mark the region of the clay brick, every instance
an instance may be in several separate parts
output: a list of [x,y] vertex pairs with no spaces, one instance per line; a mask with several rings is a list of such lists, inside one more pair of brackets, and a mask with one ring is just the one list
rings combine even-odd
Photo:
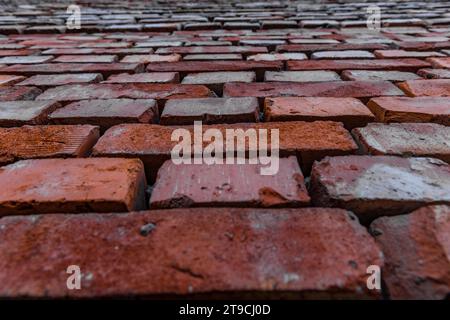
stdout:
[[419,75],[422,77],[430,79],[450,79],[450,70],[446,69],[421,69],[418,71],[418,75]]
[[313,166],[311,176],[310,192],[314,206],[346,208],[357,215],[362,223],[367,223],[377,217],[385,215],[396,215],[406,213],[428,204],[435,204],[450,203],[450,165],[440,160],[432,158],[404,158],[392,156],[339,156],[335,157],[328,157]]
[[221,123],[256,122],[259,120],[259,108],[257,99],[249,97],[247,98],[215,98],[193,99],[176,99],[168,101],[165,106],[161,116],[160,123],[164,125],[180,125],[193,124],[194,121],[201,121],[206,124]]
[[232,71],[252,71],[256,72],[258,78],[263,78],[264,71],[278,70],[282,70],[282,62],[276,61],[179,61],[181,62],[165,63],[155,63],[147,65],[147,71],[154,72],[180,72],[180,74],[184,75],[188,73],[207,72]]
[[153,54],[148,54],[146,55],[128,55],[124,57],[121,61],[121,63],[144,63],[142,64],[161,62],[176,62],[180,60],[181,60],[181,56],[178,54],[163,55]]
[[395,81],[397,82],[411,80],[422,79],[414,73],[409,72],[393,71],[379,71],[357,70],[346,70],[341,73],[341,75],[344,80],[359,81]]
[[154,84],[139,83],[135,84],[99,84],[77,85],[65,85],[49,89],[36,98],[39,100],[57,100],[63,102],[68,102],[80,100],[99,99],[116,99],[120,98],[139,99],[155,99],[164,101],[168,99],[189,98],[198,98],[212,96],[212,94],[206,86],[196,85],[164,84]]
[[112,126],[124,123],[153,123],[158,117],[158,113],[156,101],[151,99],[146,100],[142,99],[135,100],[127,99],[109,99],[107,100],[87,100],[71,103],[64,107],[58,109],[49,115],[50,122],[54,124],[64,124],[68,125],[79,124],[86,124],[97,125],[103,131]]
[[0,128],[0,166],[19,160],[40,158],[71,157],[83,157],[89,154],[90,150],[99,138],[99,131],[97,127],[91,126],[23,126],[14,128]]
[[320,51],[312,53],[311,58],[311,59],[315,60],[322,59],[371,59],[376,57],[369,51],[355,50],[348,50],[346,51]]
[[[446,57],[442,58],[430,58],[426,60],[431,63],[434,68],[445,68],[450,69],[450,57]],[[0,59],[0,63],[2,63],[1,61]]]
[[[279,139],[280,155],[284,157],[296,155],[299,159],[302,172],[308,174],[314,161],[317,161],[328,155],[343,155],[352,154],[357,150],[357,146],[350,134],[340,123],[323,121],[309,122],[302,122],[293,121],[285,122],[247,123],[220,125],[203,125],[203,131],[212,128],[219,129],[225,137],[225,129],[267,129],[269,133],[271,129],[279,129]],[[152,180],[156,175],[156,171],[162,164],[171,157],[170,152],[178,142],[171,140],[171,133],[178,127],[172,127],[155,125],[125,124],[110,128],[99,140],[93,149],[93,156],[120,157],[139,157],[145,164],[148,177]],[[193,127],[185,126],[192,133]],[[204,142],[204,147],[209,143]],[[270,145],[270,137],[267,144]],[[224,151],[228,150],[225,145]]]
[[390,124],[372,123],[363,128],[355,128],[352,132],[356,140],[364,153],[375,155],[419,156],[438,158],[450,164],[450,127],[431,123],[412,123]]
[[313,82],[336,81],[341,81],[340,76],[336,72],[330,71],[270,71],[265,72],[265,76],[264,80],[268,82]]
[[45,63],[50,61],[53,60],[53,56],[44,56],[32,55],[30,56],[14,56],[4,57],[0,58],[0,64],[34,64]]
[[183,60],[192,61],[197,61],[222,60],[242,60],[242,55],[240,54],[189,54],[184,56]]
[[0,168],[0,184],[9,186],[0,193],[0,216],[46,213],[73,212],[119,212],[145,209],[145,197],[144,190],[146,185],[142,162],[137,159],[70,158],[68,159],[53,159],[23,160]]
[[362,127],[373,121],[375,117],[365,105],[358,100],[353,98],[334,98],[312,97],[280,97],[276,98],[266,98],[264,105],[265,121],[314,121],[321,120],[342,122],[346,128],[350,130],[356,127]]
[[21,82],[16,85],[21,86],[36,86],[43,89],[56,86],[72,84],[78,84],[97,83],[104,79],[100,73],[85,73],[73,74],[67,73],[69,74],[58,74],[40,75],[36,75],[32,76]]
[[412,80],[404,82],[398,84],[399,88],[403,90],[407,95],[411,97],[426,96],[450,96],[450,79],[429,79],[427,80]]
[[299,60],[306,60],[309,58],[303,53],[274,53],[270,54],[259,54],[248,56],[247,59],[253,61],[278,61]]
[[446,56],[443,54],[438,52],[428,51],[417,51],[395,50],[377,50],[373,52],[377,58],[422,58],[435,57],[439,57]]
[[383,122],[387,123],[394,122],[431,122],[450,126],[450,98],[444,97],[418,97],[414,98],[404,97],[378,97],[370,100],[367,105],[370,110],[374,113],[378,122]]
[[17,56],[30,56],[32,55],[39,54],[40,51],[38,50],[24,49],[0,49],[0,57]]
[[392,217],[384,217],[377,219],[372,223],[370,228],[383,252],[385,259],[385,266],[383,270],[383,278],[391,299],[422,299],[427,300],[446,299],[450,290],[450,261],[448,255],[450,248],[448,237],[450,233],[450,207],[444,205],[423,207],[409,214]]
[[0,101],[5,101],[28,100],[32,100],[42,93],[43,92],[39,89],[35,87],[29,86],[31,87],[24,87],[26,86],[21,87],[11,86],[1,86],[0,89]]
[[58,63],[56,64],[47,64],[25,65],[12,65],[8,67],[0,68],[0,73],[7,74],[29,75],[28,76],[43,74],[53,74],[82,73],[102,73],[104,77],[106,77],[112,74],[123,73],[138,73],[144,71],[144,67],[142,64],[126,63]]
[[183,78],[181,84],[194,84],[203,85],[207,86],[210,90],[214,91],[217,95],[222,96],[223,92],[223,87],[225,83],[232,82],[243,82],[247,83],[256,81],[256,73],[249,71],[243,71],[241,72],[238,71],[234,72],[211,72],[195,73],[189,74]]
[[118,60],[117,56],[113,55],[61,55],[53,60],[53,62],[68,63],[113,63],[118,61]]
[[158,72],[156,73],[147,73],[131,74],[123,73],[124,74],[111,75],[107,80],[102,82],[103,83],[163,83],[179,83],[179,74],[176,72]]
[[418,69],[428,67],[431,65],[423,60],[406,58],[404,59],[358,59],[326,60],[316,60],[294,61],[287,61],[287,70],[335,70],[372,70],[380,69],[383,70],[396,70],[401,71],[414,72]]
[[10,101],[8,102],[0,102],[0,126],[5,127],[10,127],[19,126],[27,124],[33,125],[34,124],[44,124],[48,122],[47,115],[57,109],[60,105],[55,101]]
[[13,85],[25,79],[26,78],[22,76],[6,75],[0,75],[0,87]]
[[197,47],[176,47],[160,48],[156,50],[156,54],[169,54],[173,53],[184,54],[225,54],[238,53],[247,55],[254,54],[263,53],[267,53],[268,51],[266,47],[244,46],[199,46]]
[[[302,173],[295,157],[279,158],[279,171],[273,175],[260,175],[261,164],[231,164],[186,164],[176,165],[170,160],[165,162],[158,172],[158,176],[151,195],[150,208],[204,207],[225,206],[260,207],[292,207],[307,206],[310,200],[304,182]],[[179,176],[185,177],[181,182]]]
[[288,96],[341,97],[368,98],[381,95],[386,96],[398,96],[404,94],[396,86],[389,82],[385,81],[331,81],[333,82],[287,83],[277,82],[269,83],[227,83],[224,85],[223,94],[224,97],[240,97],[247,96],[263,98],[265,97]]
[[[310,208],[288,209],[218,208],[157,210],[126,214],[99,214],[23,216],[7,217],[0,220],[0,282],[0,296],[4,298],[26,297],[43,298],[83,297],[88,298],[113,297],[166,297],[241,298],[245,297],[284,298],[379,298],[378,290],[368,290],[366,268],[370,265],[383,265],[380,250],[365,229],[359,225],[352,215],[339,209]],[[67,273],[60,271],[77,262],[84,275],[81,280],[82,290],[67,290]]]
[[357,44],[339,43],[336,44],[295,44],[283,45],[277,46],[276,51],[279,52],[299,52],[310,53],[318,51],[331,51],[354,50],[369,50],[367,51],[387,49],[388,47],[383,44]]

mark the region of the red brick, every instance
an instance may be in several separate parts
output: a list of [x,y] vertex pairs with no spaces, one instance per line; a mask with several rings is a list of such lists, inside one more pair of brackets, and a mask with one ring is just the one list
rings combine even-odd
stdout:
[[435,57],[435,56],[439,57],[446,56],[443,54],[438,52],[428,51],[415,51],[395,50],[376,50],[374,53],[377,58],[422,58]]
[[0,166],[19,160],[39,158],[70,157],[80,157],[87,156],[90,152],[90,150],[99,138],[99,131],[97,127],[91,126],[23,126],[14,128],[0,128],[0,162]]
[[224,60],[242,60],[242,55],[240,54],[189,54],[184,56],[183,60],[191,61],[195,61]]
[[[176,165],[170,160],[165,162],[158,172],[158,176],[151,195],[150,208],[159,208],[229,206],[256,207],[292,207],[307,206],[310,200],[304,182],[302,173],[295,157],[279,158],[279,171],[273,175],[260,175],[260,169],[263,165],[246,163],[233,165],[227,164],[186,164]],[[186,177],[180,181],[179,176]]]
[[450,57],[446,57],[442,58],[431,58],[427,59],[432,65],[435,68],[445,68],[450,69]]
[[[319,121],[313,122],[293,122],[246,123],[223,125],[203,125],[203,131],[212,128],[219,129],[225,137],[225,129],[267,129],[270,134],[270,129],[279,129],[280,156],[298,155],[303,173],[308,174],[313,162],[319,160],[328,155],[341,155],[352,154],[358,149],[350,134],[340,123]],[[164,161],[170,159],[170,153],[172,149],[178,142],[171,141],[171,133],[177,127],[171,127],[152,125],[124,124],[109,129],[99,140],[93,149],[93,156],[138,157],[146,164],[147,175],[151,178],[156,176],[156,171]],[[192,133],[193,127],[187,127]],[[209,142],[204,142],[205,147]],[[267,143],[270,144],[270,138]]]
[[180,60],[181,60],[181,56],[179,54],[161,55],[155,54],[139,55],[135,54],[137,55],[128,55],[124,57],[121,61],[123,63],[141,63],[145,64],[149,63],[166,62],[176,62]]
[[446,69],[420,69],[417,74],[425,78],[432,79],[450,79],[450,70]]
[[435,79],[429,80],[412,80],[400,83],[398,86],[410,97],[427,96],[450,96],[450,79]]
[[346,70],[341,73],[341,75],[344,80],[359,81],[397,81],[395,82],[403,81],[420,79],[422,78],[414,73],[397,71],[390,71],[356,70]]
[[330,71],[325,71],[319,70],[321,71],[269,71],[265,72],[265,76],[264,80],[267,82],[313,82],[336,81],[341,81],[340,76],[336,72]]
[[422,299],[427,300],[446,299],[450,290],[450,262],[448,254],[450,247],[448,236],[450,232],[450,207],[442,205],[424,207],[406,215],[379,218],[372,223],[370,228],[383,252],[385,259],[385,266],[383,270],[383,278],[391,299]]
[[414,98],[404,97],[378,97],[370,100],[367,105],[370,110],[375,114],[377,121],[389,123],[392,122],[431,122],[450,126],[450,98],[444,97],[418,97]]
[[242,46],[199,46],[195,47],[174,47],[160,48],[156,50],[156,54],[168,54],[172,53],[185,54],[204,54],[239,53],[247,55],[252,54],[265,53],[269,52],[266,47]]
[[112,75],[106,80],[101,83],[179,83],[179,74],[176,72],[157,72],[155,73],[145,73],[131,74],[124,73],[122,74]]
[[73,74],[67,73],[69,74],[58,74],[38,75],[34,75],[19,83],[16,85],[23,86],[36,86],[44,89],[50,87],[63,85],[74,84],[80,84],[95,83],[99,82],[104,79],[100,73],[85,73]]
[[354,50],[370,50],[368,51],[377,50],[381,50],[389,48],[383,44],[357,44],[339,43],[336,44],[295,44],[283,45],[277,46],[277,52],[299,52],[310,53],[318,51],[331,51]]
[[70,159],[53,159],[23,160],[0,168],[0,184],[9,186],[0,193],[0,216],[44,213],[73,212],[116,212],[137,210],[145,208],[145,177],[142,162],[137,159],[68,158]]
[[355,70],[372,70],[376,69],[387,70],[394,70],[414,72],[418,69],[428,67],[431,65],[424,61],[417,59],[411,59],[407,58],[405,59],[363,59],[323,60],[287,61],[287,70],[344,70],[348,69]]
[[334,98],[312,97],[280,97],[276,98],[266,98],[264,105],[265,121],[313,121],[322,120],[342,122],[347,129],[351,129],[357,127],[361,127],[374,120],[374,116],[366,106],[358,100],[353,98]]
[[62,55],[56,58],[55,58],[53,62],[68,63],[110,63],[117,62],[118,60],[117,56],[113,55]]
[[98,125],[102,131],[112,126],[124,123],[153,123],[158,117],[158,113],[156,101],[152,99],[145,100],[141,99],[136,100],[126,99],[109,99],[107,100],[87,100],[71,103],[64,107],[58,109],[49,115],[50,122],[54,124],[64,124],[68,125],[77,124],[85,124]]
[[[234,298],[238,297],[293,298],[375,298],[381,296],[377,290],[368,290],[366,268],[370,265],[384,266],[380,250],[365,229],[359,225],[352,215],[340,209],[306,208],[296,209],[196,208],[190,209],[156,210],[127,214],[46,215],[27,217],[6,217],[0,220],[0,282],[0,296],[4,298],[26,297],[43,298],[82,297],[86,298],[115,297],[173,297]],[[72,264],[79,265],[83,274],[81,281],[82,290],[68,290],[66,285],[68,276],[64,271]]]
[[24,49],[0,49],[0,57],[15,56],[30,56],[35,54],[39,54],[40,51],[38,50]]
[[228,83],[224,84],[223,97],[238,97],[249,96],[262,98],[265,97],[288,96],[341,97],[368,98],[381,95],[388,96],[404,95],[396,86],[389,82],[385,81],[332,81],[334,82],[286,83],[279,82],[277,83]]
[[156,99],[164,101],[169,99],[207,97],[213,95],[207,87],[199,85],[161,84],[148,84],[144,83],[130,84],[99,84],[77,85],[68,85],[52,88],[47,90],[36,99],[39,100],[56,100],[64,102],[68,102],[80,100],[99,99],[115,99],[119,98],[142,99]]
[[363,128],[355,128],[352,132],[356,140],[359,144],[363,152],[375,155],[419,156],[438,158],[450,164],[450,127],[431,123],[412,123],[390,124],[372,123]]
[[225,83],[232,82],[256,82],[256,73],[249,71],[235,71],[233,72],[213,72],[191,73],[185,76],[182,81],[183,84],[199,84],[204,85],[216,93],[217,95],[222,96],[223,92],[223,87]]
[[270,54],[259,54],[248,56],[247,59],[253,61],[279,61],[298,60],[305,60],[309,58],[303,53],[272,53]]
[[13,85],[25,79],[26,78],[22,76],[8,75],[0,75],[0,87]]
[[32,64],[45,63],[50,61],[53,60],[53,56],[44,56],[32,55],[30,56],[17,56],[1,57],[0,60],[0,64]]
[[35,87],[29,86],[31,87],[24,87],[26,86],[21,87],[11,86],[1,86],[0,89],[0,101],[5,101],[28,100],[32,100],[42,93],[43,92],[39,89]]
[[379,216],[403,214],[425,205],[432,204],[450,203],[450,165],[440,160],[432,158],[404,158],[392,156],[339,156],[337,157],[328,157],[320,162],[314,164],[311,175],[311,183],[310,192],[314,206],[345,208],[357,214],[362,223],[366,223]]
[[85,73],[101,73],[106,77],[112,74],[123,73],[125,72],[130,73],[138,73],[143,71],[145,67],[141,64],[125,63],[59,63],[55,64],[47,64],[25,65],[14,65],[7,67],[0,68],[0,73],[7,74],[30,75],[47,74]]
[[37,124],[45,124],[48,122],[47,115],[57,109],[60,105],[55,101],[10,101],[8,102],[0,102],[0,126],[5,127],[11,127],[24,125],[28,124],[32,125]]
[[193,124],[194,121],[201,121],[205,124],[222,123],[255,122],[259,121],[259,108],[257,99],[249,97],[247,98],[214,98],[192,99],[176,99],[168,101],[165,106],[161,116],[160,123],[166,125],[180,125]]
[[369,51],[357,50],[347,50],[345,51],[318,51],[311,54],[311,59],[317,60],[320,59],[371,59],[376,57]]

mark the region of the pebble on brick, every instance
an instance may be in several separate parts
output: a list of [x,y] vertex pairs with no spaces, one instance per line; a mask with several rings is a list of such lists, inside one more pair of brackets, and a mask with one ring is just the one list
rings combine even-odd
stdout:
[[44,124],[48,123],[48,115],[61,106],[55,101],[11,101],[7,102],[0,102],[0,127],[11,127],[29,124],[31,125]]
[[396,123],[392,124],[370,123],[366,127],[353,129],[352,133],[360,146],[362,152],[374,155],[420,156],[438,158],[450,164],[450,127],[432,123]]
[[145,209],[145,194],[146,182],[142,162],[137,159],[87,158],[70,158],[68,159],[54,159],[22,160],[0,168],[0,185],[9,185],[0,194],[0,216],[45,213],[119,212]]
[[403,82],[397,85],[410,97],[427,96],[450,96],[450,79],[428,79],[426,80],[414,80]]
[[109,99],[105,100],[86,100],[72,103],[68,105],[58,109],[49,115],[49,119],[52,124],[86,124],[97,125],[103,131],[110,127],[123,123],[153,123],[158,117],[158,113],[156,101],[152,99]]
[[206,86],[217,94],[217,95],[222,96],[223,92],[223,87],[225,83],[232,82],[239,82],[243,83],[254,82],[256,81],[256,73],[249,71],[235,72],[213,72],[195,73],[189,74],[185,76],[181,83],[184,84],[200,84]]
[[312,97],[281,97],[277,98],[266,98],[264,105],[265,121],[313,121],[322,120],[342,122],[346,128],[350,130],[356,127],[363,127],[374,120],[374,116],[366,106],[357,99],[351,98],[334,98]]
[[367,105],[370,110],[375,114],[377,121],[386,123],[395,122],[431,122],[450,126],[450,97],[417,97],[413,98],[407,97],[378,97],[370,100]]
[[[304,182],[303,175],[295,157],[279,158],[279,171],[274,175],[260,175],[261,164],[249,164],[247,159],[246,164],[215,164],[211,165],[205,164],[183,164],[177,165],[170,161],[166,161],[158,172],[158,176],[151,195],[150,208],[159,208],[229,206],[260,207],[292,207],[307,206],[310,200]],[[185,178],[180,180],[180,176]]]
[[315,206],[344,208],[353,212],[357,215],[362,223],[367,223],[377,217],[387,215],[396,215],[406,213],[425,205],[432,204],[450,203],[450,166],[441,160],[432,158],[405,158],[393,156],[338,156],[336,157],[328,157],[321,161],[314,164],[311,175],[310,190],[312,201]]
[[[51,215],[6,217],[0,220],[0,283],[0,298],[24,297],[43,298],[83,297],[88,298],[114,297],[173,297],[234,298],[238,297],[293,298],[380,298],[380,291],[367,289],[367,265],[383,265],[382,253],[373,239],[351,214],[340,209],[312,208],[282,209],[223,208],[196,208],[188,209],[156,210],[126,214]],[[83,261],[81,284],[82,290],[69,290],[66,285],[68,276],[64,271],[75,261]]]
[[421,208],[409,214],[392,217],[384,217],[377,219],[371,224],[370,229],[382,251],[385,258],[385,266],[383,270],[383,278],[391,299],[421,299],[428,300],[447,299],[450,291],[450,259],[448,253],[450,249],[450,244],[448,236],[450,232],[450,206],[436,205]]
[[39,158],[72,157],[83,157],[89,155],[91,149],[99,137],[99,131],[97,127],[87,125],[83,126],[26,126],[10,128],[0,128],[0,150],[0,166],[19,160]]
[[160,119],[160,123],[164,125],[178,125],[193,124],[194,121],[201,121],[205,124],[222,123],[255,122],[259,121],[259,107],[257,98],[248,97],[243,98],[214,98],[192,99],[174,99],[167,102],[165,106]]

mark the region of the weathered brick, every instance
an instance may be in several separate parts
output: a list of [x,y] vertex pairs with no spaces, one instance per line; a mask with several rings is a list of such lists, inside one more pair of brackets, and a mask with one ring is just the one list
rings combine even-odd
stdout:
[[298,60],[305,60],[309,58],[303,53],[272,53],[270,54],[259,54],[248,56],[247,59],[253,61],[279,61]]
[[265,97],[288,96],[341,97],[368,98],[381,95],[386,96],[396,96],[403,95],[402,91],[398,89],[395,85],[387,81],[331,81],[333,82],[287,83],[276,82],[270,83],[227,83],[224,85],[223,94],[224,97],[240,97],[247,96],[263,98]]
[[432,79],[450,79],[450,70],[446,69],[420,69],[417,74],[425,78]]
[[100,73],[85,73],[73,74],[67,73],[69,74],[58,74],[38,75],[34,75],[19,83],[16,85],[23,86],[35,86],[43,89],[56,86],[72,84],[78,84],[97,83],[104,79]]
[[426,96],[450,96],[450,79],[429,79],[427,80],[412,80],[400,83],[398,85],[407,95],[411,97]]
[[450,127],[431,123],[412,123],[390,124],[372,123],[363,128],[355,128],[352,132],[356,140],[359,144],[363,152],[375,155],[419,156],[438,158],[449,163],[450,163]]
[[339,75],[336,72],[330,71],[270,71],[265,72],[265,76],[264,80],[268,82],[313,82],[336,81],[340,81],[341,79]]
[[216,60],[242,60],[242,55],[240,54],[189,54],[184,56],[183,60],[192,61],[200,61],[205,60],[203,61]]
[[440,160],[432,158],[406,158],[391,156],[339,156],[335,157],[328,157],[312,167],[310,192],[314,206],[335,207],[345,208],[357,214],[362,223],[366,223],[379,216],[403,214],[425,205],[432,204],[450,203],[450,165]]
[[[4,298],[28,297],[43,298],[82,297],[86,298],[115,297],[210,297],[234,298],[238,297],[293,298],[357,298],[380,297],[379,290],[367,290],[367,265],[383,265],[380,250],[365,229],[359,225],[352,215],[340,209],[308,208],[292,209],[214,208],[188,209],[157,210],[127,214],[97,214],[24,216],[6,217],[0,220],[0,279],[1,283],[0,296]],[[82,290],[67,290],[67,274],[61,271],[73,264],[80,265],[83,276],[81,280]]]
[[7,102],[0,102],[0,126],[5,127],[11,127],[24,125],[28,124],[32,125],[37,124],[46,124],[48,121],[47,116],[61,105],[55,101],[11,101]]
[[0,64],[34,64],[45,63],[50,61],[53,60],[53,56],[46,56],[32,55],[30,56],[14,56],[4,57],[0,58]]
[[418,58],[437,57],[441,57],[446,55],[443,54],[438,52],[428,51],[416,51],[396,50],[378,50],[374,51],[374,53],[377,58],[394,58],[392,59],[399,58]]
[[[203,131],[212,128],[220,130],[225,138],[225,129],[267,129],[269,133],[271,129],[279,129],[279,143],[280,155],[284,157],[294,155],[298,156],[303,173],[308,174],[314,161],[317,161],[328,155],[341,155],[352,154],[358,149],[350,134],[340,123],[323,121],[305,122],[289,121],[291,122],[245,123],[236,124],[203,126]],[[171,157],[170,152],[179,141],[171,141],[171,133],[178,127],[172,127],[155,125],[125,124],[110,128],[99,140],[93,149],[93,156],[120,157],[139,157],[144,163],[150,180],[156,176],[156,171],[162,164]],[[193,127],[184,127],[193,133]],[[270,147],[270,137],[267,143]],[[210,142],[204,142],[205,147]],[[225,144],[224,151],[228,150]]]
[[414,98],[406,97],[378,97],[370,100],[367,105],[370,110],[375,114],[377,121],[389,123],[392,122],[432,122],[450,126],[450,98],[444,97],[418,97]]
[[142,99],[155,99],[162,100],[182,98],[196,98],[212,96],[212,94],[207,87],[199,85],[162,84],[154,84],[139,83],[135,84],[99,84],[77,85],[69,85],[61,86],[49,89],[36,98],[39,100],[57,100],[63,102],[68,102],[80,100],[99,99],[115,99],[119,98]]
[[242,83],[255,82],[256,80],[256,73],[249,71],[236,72],[212,72],[194,73],[186,75],[183,79],[181,83],[184,84],[191,84],[204,85],[216,93],[217,95],[222,96],[223,92],[223,87],[225,83],[232,82],[238,82]]
[[415,74],[410,72],[392,71],[379,71],[357,70],[346,70],[341,73],[341,75],[344,80],[359,81],[397,81],[395,82],[403,81],[421,79],[421,77]]
[[311,59],[315,60],[322,59],[371,59],[376,57],[369,51],[357,50],[347,50],[345,51],[320,51],[312,53],[311,58]]
[[331,51],[354,50],[370,50],[368,51],[387,49],[388,47],[383,44],[357,44],[339,43],[334,44],[295,44],[283,45],[277,46],[276,51],[279,52],[299,52],[310,53],[318,51]]
[[287,69],[295,71],[296,70],[347,70],[345,69],[354,70],[372,70],[376,69],[389,70],[397,70],[401,71],[414,72],[418,69],[428,67],[431,65],[424,61],[417,59],[407,58],[405,59],[357,59],[325,60],[316,60],[294,61],[287,61]]
[[142,162],[137,159],[71,158],[67,159],[54,159],[22,160],[0,168],[0,184],[9,186],[0,193],[0,216],[26,214],[70,212],[119,212],[145,209],[145,177]]
[[71,103],[64,107],[58,109],[49,115],[50,122],[54,124],[64,124],[68,125],[79,124],[89,124],[99,126],[102,131],[112,126],[124,123],[153,123],[158,117],[158,113],[156,101],[152,99],[145,100],[143,99],[134,100],[130,99],[108,99],[106,100],[87,100]]
[[383,270],[383,278],[391,299],[423,299],[427,300],[446,299],[450,291],[450,260],[448,254],[450,247],[448,236],[450,232],[450,206],[436,205],[421,208],[409,214],[392,217],[384,217],[377,219],[371,224],[370,229],[383,252],[385,259],[385,266]]
[[87,156],[90,152],[90,150],[99,138],[99,131],[97,127],[91,126],[24,126],[12,128],[0,128],[0,166],[19,160],[39,158],[72,157],[80,157]]
[[145,73],[131,74],[124,73],[122,74],[112,75],[106,80],[101,83],[179,83],[179,74],[176,72],[157,72],[155,73]]
[[5,86],[9,86],[17,83],[25,79],[26,78],[22,76],[8,75],[0,75],[0,87]]
[[42,91],[38,88],[30,86],[16,87],[18,86],[0,86],[0,101],[5,101],[28,100],[32,100],[42,93]]
[[61,55],[53,60],[53,62],[68,63],[110,63],[117,62],[118,60],[117,56],[115,55]]
[[193,124],[194,121],[201,121],[206,124],[221,123],[256,122],[259,120],[259,108],[257,98],[246,97],[244,98],[215,98],[193,99],[176,99],[168,101],[165,106],[160,119],[160,123],[166,125],[178,125]]
[[346,128],[350,130],[356,127],[361,127],[374,120],[374,116],[366,106],[357,99],[351,98],[335,98],[313,97],[280,97],[276,98],[266,98],[264,105],[265,121],[313,121],[322,120],[342,122]]
[[178,54],[163,55],[153,54],[149,54],[145,55],[128,55],[124,57],[121,61],[121,63],[144,63],[142,64],[161,62],[175,62],[181,60],[181,56]]
[[450,57],[446,57],[442,58],[431,58],[427,59],[432,65],[435,68],[445,68],[450,69]]
[[240,53],[246,55],[262,53],[267,53],[268,51],[266,47],[244,46],[198,46],[196,47],[176,47],[160,48],[156,50],[156,54],[168,54],[172,53],[185,54],[219,54],[236,53]]
[[[176,165],[170,160],[165,162],[158,172],[158,176],[151,195],[150,208],[202,207],[220,206],[269,207],[292,207],[307,206],[310,200],[304,182],[302,173],[295,157],[279,158],[279,171],[273,175],[260,175],[260,169],[263,165],[246,163],[233,165],[227,164],[186,164]],[[181,182],[179,176],[185,177]]]

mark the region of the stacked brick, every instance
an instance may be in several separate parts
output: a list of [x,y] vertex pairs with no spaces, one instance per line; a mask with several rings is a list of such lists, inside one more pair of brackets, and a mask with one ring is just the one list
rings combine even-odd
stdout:
[[[13,1],[0,6],[0,224],[0,298],[85,297],[171,297],[445,299],[450,295],[450,16],[450,3],[442,1],[377,3],[382,13],[379,30],[367,28],[367,3],[333,3],[220,1],[195,3],[187,1],[134,1],[130,3],[114,0],[81,4],[81,25],[75,30],[68,22],[67,3],[43,1],[25,7]],[[261,164],[174,163],[170,158],[177,142],[171,138],[178,128],[194,134],[196,121],[202,121],[201,134],[211,129],[223,135],[230,130],[279,130],[279,169],[274,175],[260,175]],[[77,264],[82,271],[81,290],[68,289],[66,268]],[[380,267],[382,288],[371,288],[368,270]],[[223,155],[236,152],[228,142],[223,147]],[[246,145],[243,155],[248,160],[253,149]]]

